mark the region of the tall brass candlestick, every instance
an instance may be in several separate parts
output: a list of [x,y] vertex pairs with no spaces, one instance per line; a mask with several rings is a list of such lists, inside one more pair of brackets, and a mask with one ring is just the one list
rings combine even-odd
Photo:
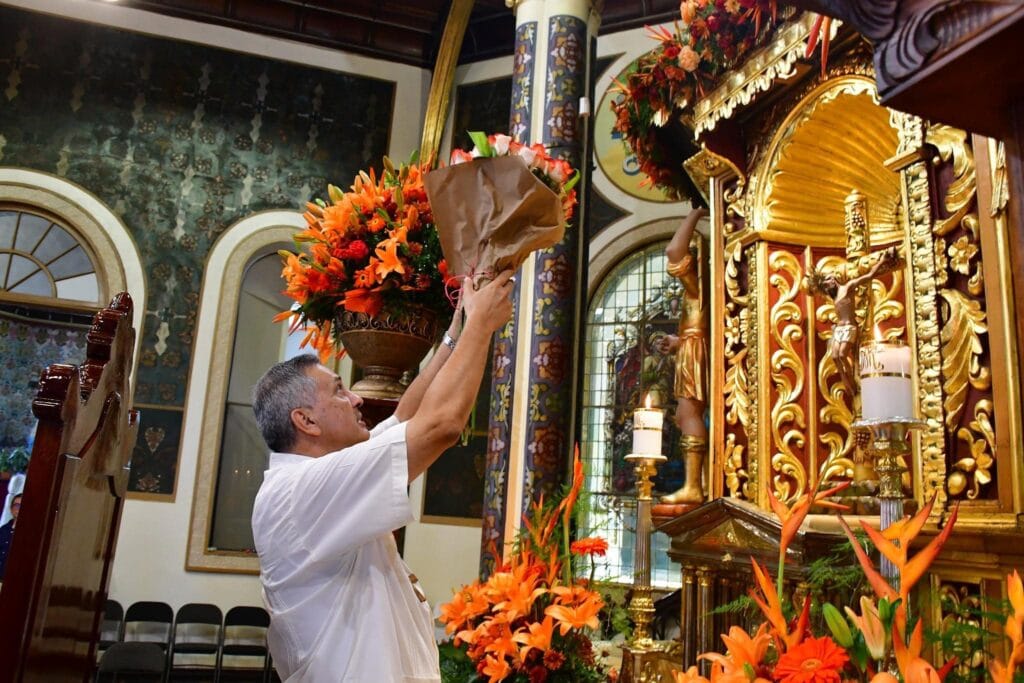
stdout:
[[633,453],[626,456],[627,461],[634,462],[638,494],[635,540],[633,596],[630,602],[629,611],[635,626],[629,645],[634,651],[653,650],[654,643],[650,636],[650,625],[653,619],[654,609],[651,587],[650,540],[652,530],[651,509],[653,483],[650,478],[656,473],[656,465],[667,460],[661,453],[664,411],[651,408],[650,396],[647,396],[644,408],[639,408],[634,411]]
[[635,537],[633,592],[629,607],[629,612],[635,626],[629,645],[633,650],[650,650],[655,646],[650,634],[650,626],[655,612],[652,595],[651,582],[650,543],[652,529],[651,512],[653,483],[651,478],[656,472],[656,466],[667,459],[664,455],[632,454],[625,457],[634,464],[638,490],[637,505],[637,517]]

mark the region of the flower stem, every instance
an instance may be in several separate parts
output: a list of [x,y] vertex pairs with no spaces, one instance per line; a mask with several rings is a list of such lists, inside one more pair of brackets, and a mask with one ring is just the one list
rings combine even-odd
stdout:
[[784,554],[780,551],[777,574],[777,594],[781,603],[783,597],[783,580],[785,559]]

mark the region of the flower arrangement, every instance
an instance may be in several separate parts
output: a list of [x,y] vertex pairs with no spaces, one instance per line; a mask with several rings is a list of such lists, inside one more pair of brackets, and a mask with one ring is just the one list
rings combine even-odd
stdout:
[[571,220],[577,201],[575,186],[579,180],[579,173],[573,169],[567,161],[553,158],[547,151],[543,144],[537,143],[528,146],[513,140],[510,136],[503,134],[487,135],[481,132],[468,132],[475,146],[469,151],[458,149],[452,151],[450,165],[456,165],[468,162],[475,158],[485,157],[518,156],[524,160],[528,169],[561,199],[566,224]]
[[599,624],[598,613],[604,605],[599,593],[590,588],[592,581],[573,579],[572,557],[590,557],[593,573],[593,556],[605,554],[609,545],[601,538],[590,538],[569,543],[569,526],[573,508],[583,482],[582,466],[577,451],[572,485],[566,497],[555,506],[545,506],[542,500],[533,505],[530,519],[524,519],[524,529],[514,551],[486,582],[475,582],[456,591],[452,601],[441,606],[441,621],[446,624],[446,632],[454,637],[449,646],[461,654],[469,672],[462,671],[445,679],[496,682],[503,681],[604,682],[607,676],[596,663],[592,643],[586,629],[596,629]]
[[[908,611],[911,589],[924,575],[955,527],[957,512],[955,507],[942,530],[922,549],[911,557],[909,549],[933,510],[934,498],[916,514],[879,531],[862,521],[861,526],[874,547],[897,568],[899,582],[894,588],[878,570],[841,515],[839,521],[851,542],[861,568],[876,597],[861,597],[859,614],[848,605],[842,612],[832,604],[824,603],[821,610],[828,633],[813,635],[809,617],[811,598],[806,596],[797,617],[788,614],[781,590],[785,551],[813,504],[842,509],[846,507],[824,500],[847,484],[818,493],[815,485],[790,508],[769,495],[773,509],[783,522],[777,584],[773,584],[767,569],[752,559],[755,586],[749,594],[766,619],[752,635],[736,625],[721,637],[727,653],[706,653],[699,657],[711,662],[710,676],[702,676],[696,667],[674,674],[676,683],[834,683],[861,681],[880,683],[940,683],[956,662],[954,657],[937,668],[923,656],[923,620],[914,621]],[[1024,663],[1024,588],[1016,571],[1006,579],[1012,609],[1003,628],[1010,644],[1007,662],[993,661],[989,669],[994,683],[1012,683],[1014,671]]]
[[295,235],[296,252],[280,251],[284,264],[282,275],[287,285],[284,293],[297,304],[274,318],[278,322],[294,318],[293,327],[309,329],[301,346],[311,345],[325,359],[341,347],[332,336],[332,325],[338,308],[375,317],[383,310],[400,312],[416,305],[436,311],[443,318],[451,315],[452,308],[445,296],[445,287],[459,287],[449,275],[423,182],[427,167],[414,161],[396,168],[386,157],[379,178],[374,170],[360,172],[347,193],[332,185],[328,186],[329,203],[319,199],[308,204],[304,217],[309,227]]
[[[636,156],[641,170],[646,176],[644,183],[660,188],[673,200],[701,200],[681,164],[698,150],[691,131],[683,123],[686,113],[716,82],[723,73],[734,66],[749,50],[765,42],[777,20],[776,0],[683,0],[680,6],[682,25],[677,23],[672,31],[662,27],[648,28],[649,35],[659,42],[657,47],[637,60],[635,69],[616,88],[618,95],[611,103],[616,117],[614,128]],[[808,46],[807,57],[815,50],[820,32],[823,58],[827,53],[828,21],[819,19],[812,31]]]

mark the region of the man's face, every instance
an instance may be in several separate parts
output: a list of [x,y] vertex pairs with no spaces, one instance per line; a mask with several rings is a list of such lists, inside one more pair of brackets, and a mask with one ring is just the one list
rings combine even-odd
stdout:
[[332,451],[341,449],[369,439],[369,431],[358,408],[363,402],[362,398],[348,390],[340,379],[334,372],[322,365],[317,365],[307,373],[315,380],[317,386],[315,405],[310,409],[321,430],[320,439],[328,449]]
[[10,507],[10,511],[13,518],[17,519],[18,515],[19,515],[22,497],[19,495],[14,498],[11,502]]

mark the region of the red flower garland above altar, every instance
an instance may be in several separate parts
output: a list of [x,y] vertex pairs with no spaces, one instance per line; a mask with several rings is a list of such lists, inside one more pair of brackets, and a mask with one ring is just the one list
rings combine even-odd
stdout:
[[[736,64],[753,48],[765,42],[777,20],[776,0],[683,0],[680,7],[682,23],[670,31],[662,27],[648,28],[649,35],[660,43],[657,47],[637,60],[635,69],[615,88],[619,96],[611,104],[617,118],[614,127],[637,158],[641,170],[647,177],[643,183],[660,188],[672,199],[703,202],[681,164],[698,150],[692,131],[684,123],[695,102],[713,87],[721,75]],[[807,53],[813,51],[818,31],[828,36],[828,26],[819,21],[812,34]],[[822,53],[827,55],[827,41],[822,39]]]
[[297,252],[280,251],[285,263],[282,274],[288,286],[283,293],[296,301],[297,306],[278,315],[275,322],[294,318],[295,328],[306,326],[309,330],[301,345],[311,344],[324,359],[341,348],[332,337],[332,326],[338,308],[375,316],[383,309],[394,311],[413,305],[434,309],[444,318],[451,315],[452,308],[445,294],[445,286],[459,287],[449,276],[423,183],[425,165],[413,163],[395,168],[386,157],[383,171],[378,178],[374,170],[358,173],[350,191],[344,192],[332,185],[328,186],[329,203],[319,200],[307,205],[308,210],[304,215],[309,227],[294,237]]

